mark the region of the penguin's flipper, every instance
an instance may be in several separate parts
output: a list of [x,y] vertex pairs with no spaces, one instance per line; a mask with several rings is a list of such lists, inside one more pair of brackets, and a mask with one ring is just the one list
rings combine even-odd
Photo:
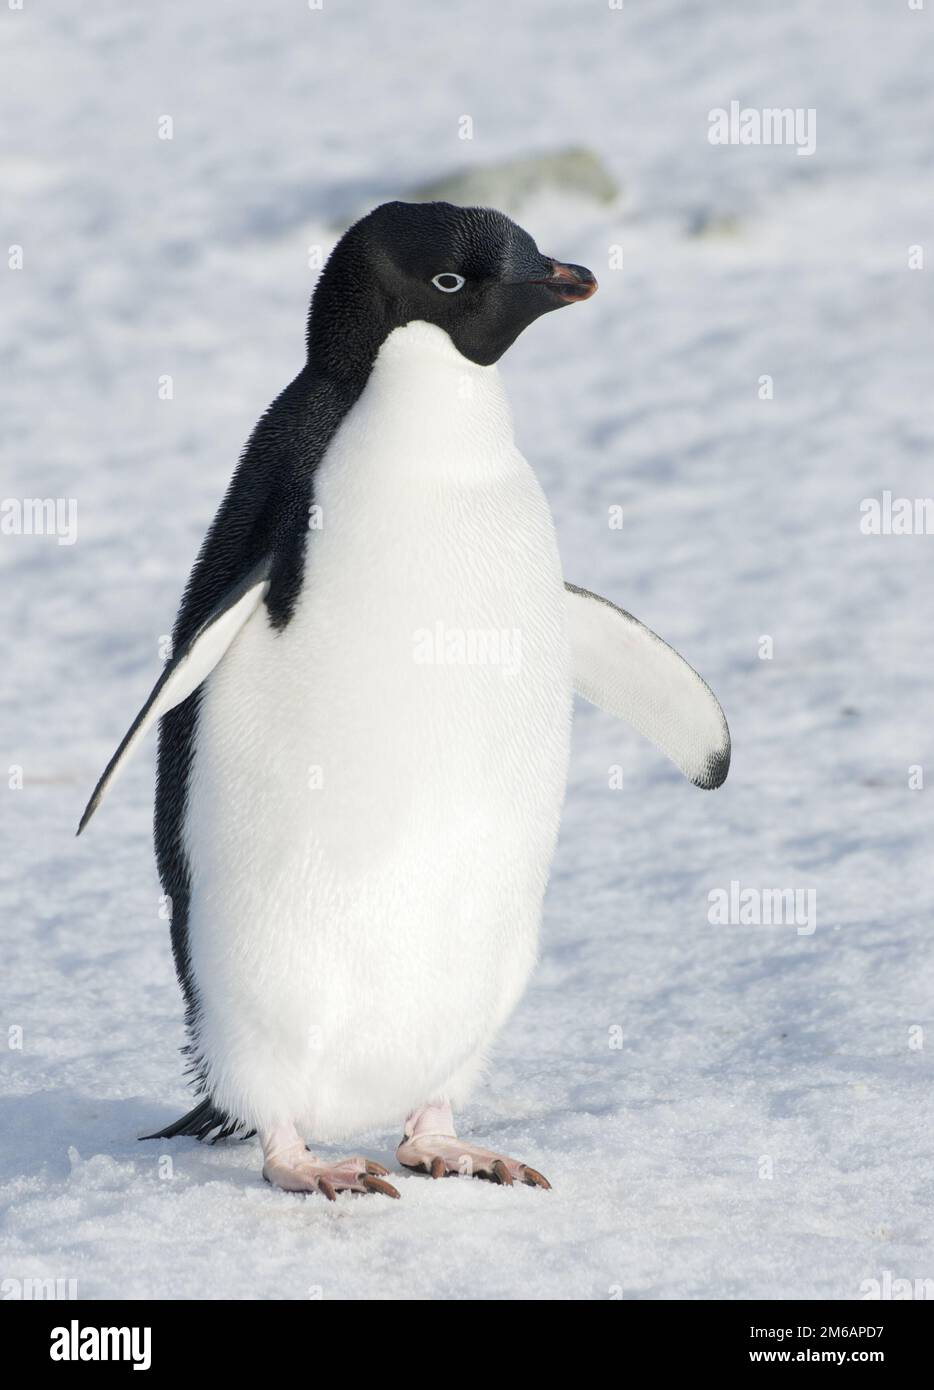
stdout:
[[730,767],[730,734],[723,711],[708,685],[678,653],[638,620],[608,600],[566,582],[566,602],[575,692],[605,711],[626,721],[670,758],[691,782],[706,790],[721,786]]
[[190,696],[218,664],[236,635],[261,602],[269,588],[268,561],[264,561],[229,590],[166,665],[145,703],[102,774],[80,820],[77,833],[81,834],[99,805],[110,783],[155,722]]

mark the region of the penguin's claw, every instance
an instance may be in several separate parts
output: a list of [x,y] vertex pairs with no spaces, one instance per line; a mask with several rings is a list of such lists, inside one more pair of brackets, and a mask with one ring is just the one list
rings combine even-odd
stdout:
[[527,1184],[537,1186],[550,1191],[551,1185],[547,1179],[539,1172],[525,1165],[523,1181]]
[[300,1156],[285,1155],[268,1158],[263,1169],[263,1176],[266,1181],[285,1191],[303,1194],[319,1192],[329,1201],[335,1201],[339,1193],[346,1192],[365,1194],[377,1193],[396,1199],[401,1195],[383,1176],[389,1171],[373,1160],[354,1157],[327,1164],[304,1151]]
[[434,1179],[450,1176],[475,1177],[505,1186],[512,1186],[517,1182],[550,1190],[551,1185],[541,1173],[523,1163],[461,1140],[454,1136],[428,1135],[416,1135],[403,1139],[397,1149],[397,1157],[402,1165],[414,1171],[427,1173]]
[[400,1195],[396,1188],[388,1182],[381,1178],[373,1176],[365,1176],[362,1180],[364,1189],[368,1192],[380,1193],[388,1197],[398,1199]]

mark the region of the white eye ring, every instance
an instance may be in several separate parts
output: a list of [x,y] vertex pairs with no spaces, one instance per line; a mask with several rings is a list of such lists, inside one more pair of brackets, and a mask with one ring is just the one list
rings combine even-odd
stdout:
[[[433,277],[431,283],[439,290],[445,293],[453,293],[458,291],[463,287],[466,282],[464,277],[452,272],[442,272]],[[452,281],[457,282],[452,284],[441,283],[444,281]]]

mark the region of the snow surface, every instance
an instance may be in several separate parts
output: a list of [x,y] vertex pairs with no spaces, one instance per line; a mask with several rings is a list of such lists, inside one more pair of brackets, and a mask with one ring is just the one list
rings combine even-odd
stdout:
[[[82,1297],[374,1298],[858,1297],[863,1279],[933,1277],[931,788],[909,790],[909,766],[932,767],[931,536],[862,536],[860,499],[932,492],[933,4],[914,12],[901,0],[786,0],[780,5],[683,0],[524,4],[271,3],[35,4],[3,15],[2,245],[23,245],[25,268],[4,276],[3,496],[77,498],[80,534],[72,547],[47,536],[0,537],[6,637],[2,707],[5,763],[23,768],[24,787],[2,796],[3,1028],[23,1028],[23,1043],[2,1051],[1,1278],[76,1278]],[[569,798],[545,916],[542,963],[463,1122],[463,1131],[534,1163],[552,1178],[553,1193],[402,1175],[403,1201],[290,1199],[259,1181],[256,1145],[137,1144],[189,1104],[180,1073],[181,1014],[150,845],[153,740],[79,842],[72,832],[95,779],[152,683],[185,575],[249,428],[300,363],[311,245],[330,246],[334,218],[456,167],[580,142],[599,152],[625,188],[618,210],[542,197],[522,218],[547,252],[593,266],[602,284],[595,300],[536,323],[504,361],[521,443],[553,503],[568,577],[629,608],[684,653],[716,689],[733,727],[734,767],[722,791],[701,794],[623,726],[585,706],[578,711]],[[707,111],[730,102],[817,109],[817,151],[709,145]],[[817,930],[709,924],[707,893],[731,883],[817,890]],[[361,1135],[355,1147],[389,1162],[396,1134]],[[912,244],[925,245],[928,269],[907,269]],[[155,137],[162,114],[174,116],[174,140]],[[774,401],[757,398],[760,375],[774,377]],[[457,138],[463,113],[475,119],[473,142]],[[622,532],[607,526],[612,504],[626,508]],[[174,376],[174,400],[157,398],[163,373]]]

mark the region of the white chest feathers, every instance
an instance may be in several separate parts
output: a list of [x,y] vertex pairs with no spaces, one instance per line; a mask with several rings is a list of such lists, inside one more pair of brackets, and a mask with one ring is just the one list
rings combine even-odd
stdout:
[[[302,593],[288,627],[274,634],[260,607],[204,687],[186,830],[192,867],[191,958],[203,1003],[201,1042],[217,1098],[248,1119],[269,1118],[271,1084],[279,1111],[301,1102],[318,1133],[369,1123],[425,1098],[476,1059],[519,995],[535,956],[540,911],[563,800],[570,724],[571,691],[563,583],[549,508],[533,474],[513,443],[509,409],[495,369],[471,365],[434,326],[415,322],[388,337],[361,397],[339,430],[318,471]],[[363,1079],[375,1050],[386,1061],[373,1094]]]

